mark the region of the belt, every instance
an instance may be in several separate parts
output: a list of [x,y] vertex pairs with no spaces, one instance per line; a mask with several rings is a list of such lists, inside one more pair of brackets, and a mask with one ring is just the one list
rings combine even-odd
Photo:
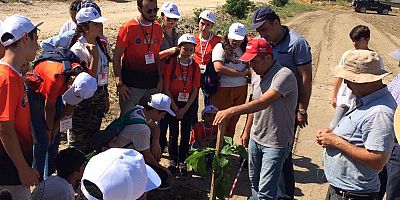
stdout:
[[102,91],[106,91],[108,87],[107,83],[106,85],[100,86],[97,87],[97,90]]
[[351,200],[376,200],[378,196],[378,193],[372,193],[358,194],[351,192],[343,190],[339,188],[335,187],[331,185],[336,194],[344,198]]

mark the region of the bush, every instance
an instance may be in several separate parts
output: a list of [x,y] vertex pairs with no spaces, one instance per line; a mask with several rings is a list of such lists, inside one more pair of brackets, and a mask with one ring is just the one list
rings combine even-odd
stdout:
[[242,19],[246,18],[248,12],[254,9],[255,5],[254,3],[249,0],[226,0],[226,4],[223,5],[223,10],[233,16],[238,17],[236,18]]
[[272,0],[272,5],[279,7],[281,7],[285,6],[288,2],[288,0]]

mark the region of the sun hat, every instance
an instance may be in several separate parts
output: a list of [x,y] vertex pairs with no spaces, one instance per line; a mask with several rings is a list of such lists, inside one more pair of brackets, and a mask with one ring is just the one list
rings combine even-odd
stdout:
[[382,79],[391,73],[383,69],[379,65],[380,58],[377,52],[367,50],[352,50],[348,55],[345,60],[343,65],[336,66],[335,71],[336,77],[342,78],[351,82],[358,83],[365,83],[377,81]]
[[108,20],[107,18],[101,16],[97,9],[96,9],[93,7],[87,7],[85,8],[81,8],[76,15],[76,19],[78,24],[81,24],[87,22],[93,22],[102,23]]
[[2,23],[1,22],[0,39],[5,33],[9,33],[14,37],[11,39],[9,39],[5,41],[1,41],[2,45],[6,47],[12,44],[22,38],[25,33],[29,33],[30,32],[42,24],[44,22],[40,22],[35,25],[26,17],[21,15],[11,15],[13,16],[6,17]]
[[180,17],[180,13],[179,13],[177,5],[174,3],[168,1],[164,3],[163,3],[161,8],[161,12],[168,18],[179,19]]
[[246,34],[246,28],[243,24],[239,23],[233,23],[229,28],[228,38],[230,39],[237,40],[243,40],[245,38]]
[[252,24],[250,27],[250,29],[256,29],[262,25],[265,21],[270,20],[279,19],[279,16],[271,9],[267,7],[260,7],[260,8],[256,10],[253,16]]
[[254,39],[249,41],[246,47],[246,51],[245,52],[240,58],[240,60],[247,62],[248,62],[258,55],[260,53],[272,53],[272,48],[270,44],[264,39],[260,38],[261,39]]
[[102,194],[102,199],[109,200],[132,200],[137,199],[142,196],[143,193],[159,187],[162,182],[156,172],[152,168],[145,164],[143,155],[132,149],[112,148],[96,155],[90,159],[85,168],[82,179],[81,189],[85,197],[91,200],[98,200],[93,195],[93,194],[88,187],[87,181],[89,181],[98,187]]
[[87,0],[80,2],[77,6],[77,11],[78,11],[83,8],[92,7],[96,9],[99,13],[101,15],[102,15],[100,7],[92,0]]
[[182,44],[183,43],[191,43],[195,45],[197,44],[196,41],[195,37],[191,34],[185,33],[187,34],[183,34],[178,40],[178,46]]
[[202,111],[202,116],[204,116],[206,114],[210,113],[215,114],[219,111],[218,108],[213,105],[209,105],[205,107]]
[[400,48],[399,48],[394,51],[390,53],[389,52],[389,56],[390,56],[395,59],[399,61],[400,61]]
[[151,99],[149,103],[148,101],[148,105],[158,110],[160,110],[168,112],[170,115],[175,116],[176,116],[174,112],[172,111],[170,107],[171,107],[171,101],[170,97],[166,95],[161,93],[159,93],[151,95]]
[[204,19],[213,23],[214,24],[216,19],[215,15],[212,11],[208,10],[204,10],[206,11],[201,12],[199,16],[199,18]]
[[65,103],[71,105],[76,105],[82,101],[82,100],[87,99],[92,97],[97,89],[97,84],[96,79],[91,76],[87,73],[85,72],[81,72],[75,79],[72,84],[70,88],[63,94],[62,98]]

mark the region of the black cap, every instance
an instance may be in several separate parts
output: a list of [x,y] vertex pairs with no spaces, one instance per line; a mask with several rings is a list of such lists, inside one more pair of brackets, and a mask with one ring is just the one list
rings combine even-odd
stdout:
[[262,7],[258,9],[257,9],[254,14],[253,17],[253,22],[250,28],[251,29],[256,29],[262,25],[266,20],[270,20],[279,19],[279,16],[271,9],[267,7]]

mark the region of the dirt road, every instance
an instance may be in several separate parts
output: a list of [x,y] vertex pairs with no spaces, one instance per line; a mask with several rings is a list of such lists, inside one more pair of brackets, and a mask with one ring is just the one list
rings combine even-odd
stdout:
[[[332,70],[338,62],[343,52],[351,48],[352,44],[348,34],[353,27],[360,24],[368,25],[372,32],[370,47],[380,53],[388,70],[394,73],[384,80],[387,82],[400,72],[397,62],[386,55],[400,45],[400,17],[395,15],[382,16],[374,13],[366,14],[355,13],[350,10],[343,10],[323,8],[322,10],[302,14],[286,21],[289,27],[303,35],[311,45],[313,56],[313,90],[309,110],[309,127],[299,130],[294,150],[294,161],[296,173],[296,198],[301,199],[324,199],[327,185],[324,180],[323,171],[321,164],[322,150],[315,142],[315,132],[320,128],[326,127],[329,123],[334,110],[329,103],[330,101],[333,80]],[[36,2],[32,5],[16,4],[0,4],[0,18],[16,13],[20,13],[32,17],[34,21],[44,21],[46,22],[41,28],[40,39],[56,34],[61,26],[68,18],[67,12],[68,4],[60,2]],[[111,20],[105,24],[106,34],[111,38],[115,38],[119,26],[124,22],[133,17],[137,16],[136,5],[132,2],[117,3],[108,1],[100,1],[104,16]],[[209,186],[208,179],[196,178],[190,180],[183,178],[186,183],[185,187],[176,189],[162,199],[203,199],[207,198],[204,194]],[[249,184],[246,178],[247,172],[243,172],[233,199],[244,199],[249,193]],[[181,13],[186,16],[192,15],[192,9],[198,5],[195,0],[174,0],[179,6]],[[224,0],[207,0],[207,4],[203,4],[201,7],[213,8],[224,3]],[[109,120],[118,114],[118,107],[115,101],[111,112],[108,116]],[[238,126],[238,131],[243,127],[244,119],[243,116]],[[115,94],[111,94],[112,99],[116,99]],[[186,197],[188,192],[193,194]],[[236,135],[236,142],[239,134]]]

